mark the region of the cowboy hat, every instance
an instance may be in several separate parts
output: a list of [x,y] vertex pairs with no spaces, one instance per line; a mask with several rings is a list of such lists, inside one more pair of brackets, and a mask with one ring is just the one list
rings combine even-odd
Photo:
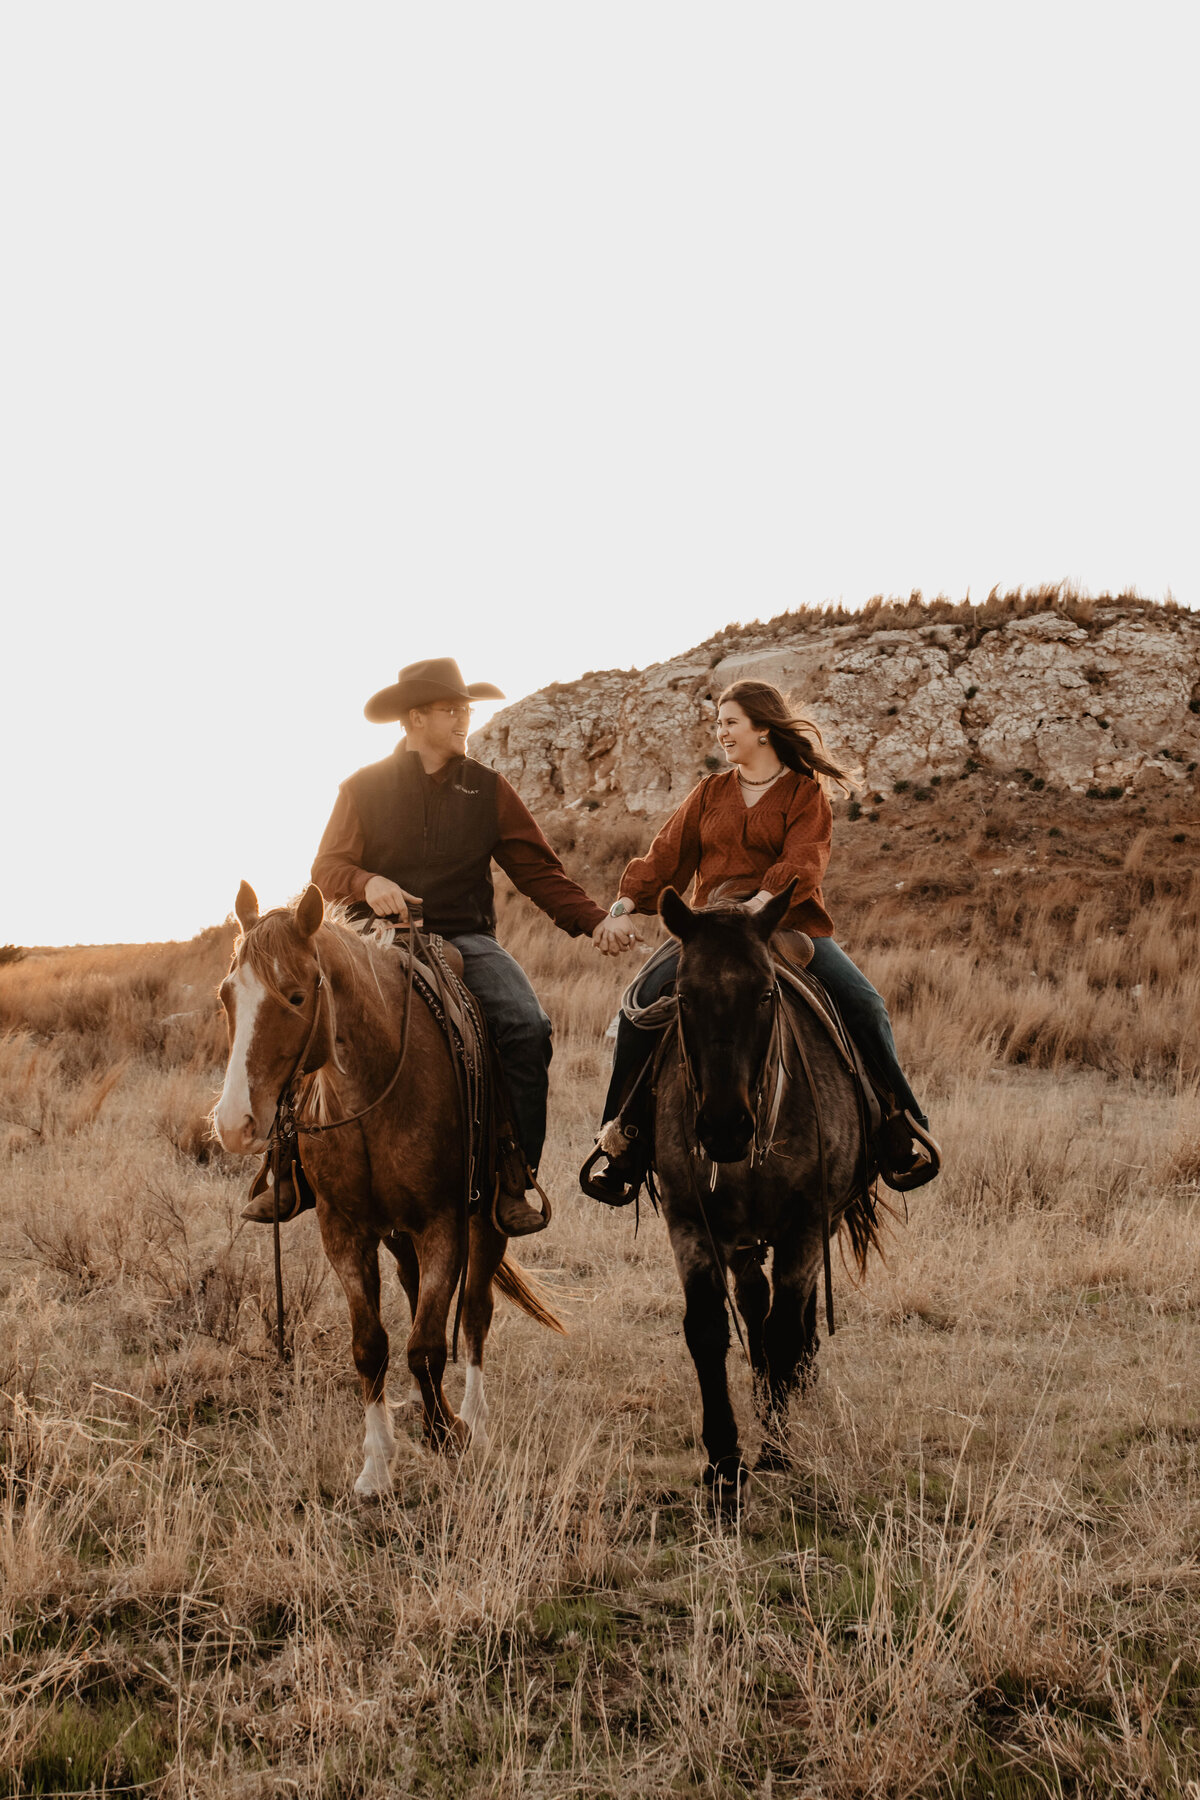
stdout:
[[446,700],[504,699],[502,691],[488,683],[465,684],[457,663],[452,658],[436,658],[417,662],[400,669],[397,682],[373,695],[364,706],[364,715],[372,722],[397,721],[408,710]]

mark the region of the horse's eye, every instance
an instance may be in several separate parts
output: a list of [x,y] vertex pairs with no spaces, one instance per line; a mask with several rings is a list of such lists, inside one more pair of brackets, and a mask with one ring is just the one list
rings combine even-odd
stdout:
[[688,1010],[690,1004],[686,995],[680,993],[677,997],[679,1009],[682,1011]]
[[760,996],[759,1004],[764,1006],[772,1004],[774,997],[774,989],[769,989]]
[[293,1006],[299,1007],[303,1005],[305,996],[301,993],[297,992],[289,996],[289,1003]]

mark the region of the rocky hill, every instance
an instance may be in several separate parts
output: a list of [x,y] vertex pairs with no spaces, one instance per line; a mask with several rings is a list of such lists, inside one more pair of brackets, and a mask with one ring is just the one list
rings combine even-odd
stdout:
[[834,755],[861,768],[868,789],[940,781],[966,768],[1074,792],[1141,792],[1189,786],[1200,757],[1200,614],[1130,596],[1094,600],[1051,589],[992,598],[979,607],[945,602],[871,603],[859,614],[834,609],[789,613],[768,624],[731,628],[689,653],[643,670],[590,673],[572,684],[555,684],[498,714],[472,741],[472,753],[497,766],[541,817],[583,809],[653,818],[673,807],[707,769],[723,765],[712,738],[717,698],[724,687],[742,677],[765,679],[781,687],[820,726]]

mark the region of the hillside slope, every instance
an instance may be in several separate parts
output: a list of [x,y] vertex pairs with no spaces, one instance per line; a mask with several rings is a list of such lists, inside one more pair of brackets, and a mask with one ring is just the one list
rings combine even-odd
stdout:
[[990,775],[1034,780],[1083,796],[1089,788],[1150,791],[1190,786],[1200,754],[1200,615],[1131,597],[1090,601],[1055,589],[992,600],[978,608],[940,603],[792,613],[761,627],[732,628],[684,655],[639,671],[594,672],[571,684],[555,684],[497,715],[473,740],[473,752],[505,773],[539,815],[582,809],[655,817],[672,808],[717,759],[712,735],[717,699],[725,685],[748,676],[781,686],[820,725],[834,754],[862,768],[868,789],[927,783],[979,767]]

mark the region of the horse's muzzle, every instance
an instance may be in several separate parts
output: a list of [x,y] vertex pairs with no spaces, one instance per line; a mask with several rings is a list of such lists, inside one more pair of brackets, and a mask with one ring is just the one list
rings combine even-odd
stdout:
[[741,1162],[749,1155],[753,1143],[755,1123],[749,1108],[742,1104],[717,1110],[704,1103],[697,1114],[696,1135],[705,1152],[713,1163]]

